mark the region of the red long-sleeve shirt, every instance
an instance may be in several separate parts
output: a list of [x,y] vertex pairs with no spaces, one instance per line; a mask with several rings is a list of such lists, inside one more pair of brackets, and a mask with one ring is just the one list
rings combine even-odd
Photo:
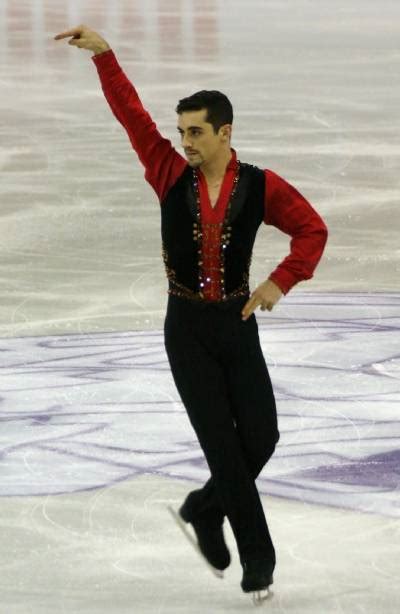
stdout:
[[[104,94],[115,116],[125,129],[133,147],[145,169],[145,177],[155,191],[161,203],[167,193],[181,175],[188,164],[187,160],[176,151],[169,140],[163,137],[149,114],[144,108],[136,90],[120,66],[112,49],[91,57],[97,69]],[[281,177],[269,169],[264,169],[265,177],[264,223],[273,226],[291,236],[290,253],[268,277],[286,294],[298,282],[311,278],[324,250],[328,234],[326,225],[307,200],[291,185]],[[205,177],[199,168],[199,183],[201,218],[203,224],[219,223],[223,221],[232,188],[235,170],[236,152],[232,148],[232,158],[227,167],[218,200],[214,208],[211,206]],[[211,300],[219,300],[221,273],[218,266],[214,266],[218,251],[214,238],[205,233],[202,244],[203,252],[204,272],[209,283],[204,289],[205,298]]]

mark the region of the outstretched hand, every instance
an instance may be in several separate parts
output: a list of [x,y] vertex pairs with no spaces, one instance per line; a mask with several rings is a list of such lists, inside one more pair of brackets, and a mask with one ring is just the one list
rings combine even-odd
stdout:
[[268,279],[256,288],[245,305],[242,310],[242,320],[246,321],[259,305],[261,305],[261,310],[268,309],[270,312],[279,300],[283,293],[279,287],[273,281]]
[[68,44],[93,51],[96,55],[110,49],[110,47],[107,42],[97,33],[86,26],[82,24],[81,25],[56,35],[53,40],[59,40],[68,37],[73,37],[68,42]]

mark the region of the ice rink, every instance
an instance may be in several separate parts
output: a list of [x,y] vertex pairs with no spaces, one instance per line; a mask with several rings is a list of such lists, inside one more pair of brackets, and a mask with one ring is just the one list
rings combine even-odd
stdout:
[[[98,1],[0,0],[0,292],[0,442],[0,614],[212,614],[253,612],[255,607],[240,588],[241,568],[230,524],[225,520],[225,534],[233,559],[222,580],[215,578],[170,518],[166,505],[179,506],[188,492],[208,480],[208,467],[174,384],[164,347],[163,326],[167,301],[167,281],[162,260],[159,205],[126,134],[110,110],[89,52],[53,39],[56,34],[83,23],[104,36],[162,132],[181,152],[174,108],[178,100],[200,89],[219,89],[228,95],[234,106],[233,145],[240,160],[271,169],[297,187],[324,219],[330,231],[327,246],[313,279],[298,284],[269,312],[256,311],[261,343],[275,391],[281,437],[276,452],[257,480],[277,554],[272,598],[255,610],[284,614],[397,614],[400,610],[400,251],[399,247],[400,5],[397,1],[346,0],[202,0]],[[254,246],[250,282],[253,291],[289,252],[290,236],[262,223]]]

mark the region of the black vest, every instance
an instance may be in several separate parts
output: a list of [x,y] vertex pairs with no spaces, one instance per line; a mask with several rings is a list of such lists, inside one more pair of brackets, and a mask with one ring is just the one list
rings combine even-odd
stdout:
[[[193,169],[188,165],[161,204],[161,222],[162,252],[169,285],[168,293],[195,300],[205,300],[202,294],[202,264],[200,204],[197,202]],[[223,223],[220,249],[221,259],[221,284],[222,300],[227,300],[236,296],[249,295],[249,272],[253,247],[257,231],[264,217],[265,185],[265,173],[257,167],[244,163],[240,163],[238,182],[230,206],[229,215]]]

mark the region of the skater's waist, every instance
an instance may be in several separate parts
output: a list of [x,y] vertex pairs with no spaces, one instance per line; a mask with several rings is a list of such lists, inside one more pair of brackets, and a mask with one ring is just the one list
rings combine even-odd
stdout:
[[230,297],[220,300],[214,300],[198,298],[195,299],[181,296],[171,293],[169,293],[168,300],[170,304],[184,307],[195,310],[228,310],[232,308],[236,308],[241,305],[246,303],[249,298],[250,294]]

